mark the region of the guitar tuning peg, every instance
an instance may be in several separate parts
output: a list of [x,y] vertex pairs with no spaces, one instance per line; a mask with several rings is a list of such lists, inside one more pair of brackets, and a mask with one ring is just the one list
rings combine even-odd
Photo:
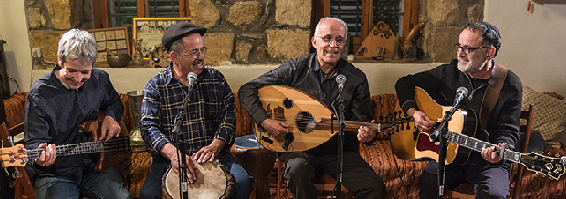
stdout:
[[380,115],[379,118],[380,121],[383,121],[383,115]]
[[407,130],[411,130],[411,126],[409,122],[406,123],[406,128]]
[[388,119],[388,115],[383,116],[385,117],[385,121],[390,121]]
[[400,126],[401,130],[404,131],[404,125],[405,127],[404,123],[401,123]]
[[399,132],[399,126],[395,126],[395,131],[398,132]]

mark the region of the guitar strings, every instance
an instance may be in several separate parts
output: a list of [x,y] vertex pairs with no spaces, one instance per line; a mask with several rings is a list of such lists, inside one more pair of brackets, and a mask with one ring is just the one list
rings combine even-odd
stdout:
[[[68,144],[64,145],[56,146],[56,155],[59,156],[73,155],[87,153],[95,153],[102,152],[109,153],[118,152],[123,151],[121,152],[129,151],[129,137],[120,137],[116,138],[113,138],[106,143],[106,144],[102,141],[89,142],[77,144]],[[2,156],[6,155],[13,156],[14,160],[18,160],[27,158],[30,159],[39,159],[41,152],[45,151],[45,148],[38,149],[34,149],[28,150],[24,149],[24,154],[27,154],[27,156],[21,155],[17,152],[10,152],[4,153],[4,150],[2,150]]]

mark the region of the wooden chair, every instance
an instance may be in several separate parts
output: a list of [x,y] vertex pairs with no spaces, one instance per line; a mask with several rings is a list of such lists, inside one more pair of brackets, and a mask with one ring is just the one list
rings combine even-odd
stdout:
[[[16,167],[17,171],[23,175],[15,179],[15,199],[20,199],[25,197],[29,199],[35,199],[35,193],[31,182],[29,177],[25,171],[23,167]],[[6,123],[2,123],[0,126],[0,135],[2,138],[3,143],[3,147],[12,147],[12,146],[8,138],[9,136],[13,137],[22,132],[23,132],[24,128],[23,123],[20,123],[13,127],[8,130]],[[23,144],[23,140],[15,142],[14,144]]]
[[[522,133],[518,142],[517,147],[520,153],[527,153],[531,132],[532,123],[534,110],[534,107],[531,103],[527,111],[521,111],[520,118],[526,121],[525,125],[520,125],[520,132]],[[471,199],[475,198],[474,188],[472,184],[463,184],[458,186],[453,190],[445,190],[444,194],[445,198],[454,198]],[[510,193],[511,191],[510,197],[519,198],[518,195],[521,189],[522,177],[525,172],[525,167],[521,165],[517,165],[518,167],[518,173],[514,175],[510,174],[511,176]]]

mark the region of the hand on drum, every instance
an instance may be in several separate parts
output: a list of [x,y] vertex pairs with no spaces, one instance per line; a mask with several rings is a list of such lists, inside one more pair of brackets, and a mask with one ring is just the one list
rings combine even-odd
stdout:
[[[186,159],[187,167],[186,171],[187,173],[187,179],[188,183],[194,183],[197,179],[197,174],[196,176],[197,171],[197,167],[193,164],[193,161],[191,161],[191,157],[187,155],[186,154]],[[176,157],[171,159],[171,166],[174,171],[178,176],[179,173],[179,163],[177,158]]]
[[193,158],[199,163],[205,163],[206,161],[211,162],[215,159],[218,158],[219,152],[224,148],[225,142],[219,139],[214,139],[212,143],[202,148],[197,152],[193,154]]

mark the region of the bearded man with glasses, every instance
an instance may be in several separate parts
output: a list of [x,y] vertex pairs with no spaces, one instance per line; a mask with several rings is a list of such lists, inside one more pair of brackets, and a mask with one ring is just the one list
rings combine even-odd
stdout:
[[[504,146],[512,150],[519,139],[519,125],[522,95],[522,85],[518,76],[501,65],[495,63],[494,59],[501,45],[501,39],[498,29],[494,26],[486,22],[472,22],[466,26],[459,36],[459,43],[454,45],[456,49],[457,58],[448,64],[444,64],[435,68],[400,78],[396,84],[396,90],[401,107],[406,113],[414,118],[415,125],[421,132],[432,132],[435,122],[423,112],[418,110],[415,98],[415,87],[417,86],[423,89],[441,105],[452,105],[457,91],[461,87],[465,87],[468,91],[468,97],[463,98],[460,102],[460,107],[469,110],[473,110],[478,116],[479,123],[476,127],[475,132],[471,130],[477,139]],[[495,147],[488,147],[479,152],[468,153],[467,160],[462,164],[453,163],[445,166],[445,189],[452,190],[459,184],[470,183],[474,185],[476,198],[507,198],[509,194],[509,180],[510,162],[500,158],[495,151]],[[438,163],[433,160],[428,163],[419,179],[420,197],[425,199],[438,197],[437,173]]]
[[[345,120],[371,122],[373,115],[370,100],[369,88],[366,76],[362,71],[346,61],[340,58],[346,42],[347,27],[345,22],[337,18],[323,18],[319,22],[310,43],[316,48],[316,53],[293,59],[268,72],[244,85],[240,89],[238,94],[243,106],[250,115],[252,120],[259,124],[273,136],[289,132],[290,124],[268,118],[267,112],[262,108],[257,89],[267,85],[287,85],[309,93],[329,107],[338,107],[337,98],[339,92],[336,77],[343,74],[347,80],[344,85],[342,95],[345,108]],[[334,136],[327,141],[316,147],[304,152],[288,152],[280,154],[280,160],[286,162],[285,176],[288,180],[289,189],[295,197],[301,199],[317,199],[317,191],[313,182],[316,174],[325,173],[337,178],[337,166],[338,136]],[[344,137],[343,186],[356,193],[356,198],[378,199],[384,197],[386,192],[383,180],[355,150],[356,140],[369,144],[375,141],[376,133],[365,126],[361,126],[356,132],[346,133]]]

